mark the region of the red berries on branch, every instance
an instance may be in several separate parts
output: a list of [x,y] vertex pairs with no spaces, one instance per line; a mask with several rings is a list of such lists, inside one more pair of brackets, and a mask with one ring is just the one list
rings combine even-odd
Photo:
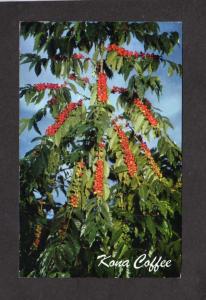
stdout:
[[108,99],[107,90],[107,78],[105,73],[103,72],[99,72],[98,76],[97,89],[98,100],[103,103],[106,103]]
[[79,200],[77,196],[76,195],[72,195],[70,198],[70,203],[73,208],[77,208],[79,203]]
[[34,232],[35,239],[33,243],[33,247],[36,249],[37,249],[40,243],[41,234],[42,230],[42,226],[38,224],[35,229],[35,234]]
[[86,84],[90,83],[89,82],[89,78],[88,77],[84,77],[80,79]]
[[66,233],[68,229],[69,224],[68,221],[64,221],[66,222],[62,222],[60,229],[59,228],[58,232],[62,240],[65,238]]
[[144,152],[149,161],[149,163],[152,169],[156,175],[160,178],[164,177],[163,176],[161,172],[159,167],[158,166],[155,162],[153,158],[150,150],[145,142],[141,142],[141,148]]
[[111,93],[126,93],[128,90],[125,88],[114,86],[113,87],[111,91]]
[[54,136],[59,128],[61,127],[68,117],[71,111],[75,110],[78,106],[82,106],[82,100],[78,101],[80,102],[74,103],[69,103],[63,111],[57,116],[56,121],[53,125],[48,126],[48,128],[46,130],[46,135],[50,136]]
[[100,199],[103,195],[104,175],[104,162],[102,158],[103,158],[104,154],[105,143],[102,140],[98,145],[98,154],[97,152],[98,159],[96,163],[96,168],[94,182],[93,188],[95,196],[96,194]]
[[145,142],[141,142],[141,148],[144,152],[148,158],[152,157],[151,151],[150,150]]
[[81,170],[82,169],[85,167],[85,163],[83,161],[79,161],[81,162],[78,162],[78,166]]
[[85,58],[84,55],[76,53],[72,55],[73,60],[74,59],[78,59],[77,60]]
[[[75,73],[71,73],[68,77],[68,79],[76,81],[78,78]],[[89,78],[87,77],[83,77],[78,79],[81,80],[86,84],[90,83],[89,82]]]
[[66,86],[66,84],[61,84],[45,83],[41,83],[37,84],[34,84],[34,87],[38,92],[43,91],[47,89],[56,90],[62,88]]
[[[69,58],[68,57],[64,55],[57,54],[51,58],[54,60],[59,61],[65,61]],[[84,59],[85,57],[85,56],[79,53],[75,53],[71,56],[74,60],[75,59],[79,60],[80,59]],[[86,58],[86,60],[88,60],[91,58]]]
[[137,167],[134,156],[131,151],[129,147],[129,142],[128,138],[124,132],[122,131],[120,126],[114,121],[113,120],[113,124],[115,131],[116,131],[118,136],[120,140],[120,145],[121,145],[124,156],[124,159],[126,166],[127,164],[128,172],[131,177],[134,176],[137,171],[138,168]]
[[67,59],[67,57],[63,55],[57,54],[51,58],[54,60],[59,61],[66,61]]
[[77,163],[76,176],[78,177],[82,177],[83,175],[82,169],[86,166],[85,165],[83,161],[81,161]]
[[57,104],[58,100],[54,97],[52,98],[47,102],[49,106],[51,106]]
[[83,175],[83,170],[85,166],[85,165],[82,159],[81,161],[77,163],[75,170],[75,177],[73,181],[72,193],[73,193],[69,198],[69,202],[73,208],[77,208],[79,204],[79,191],[81,184],[81,178]]
[[98,146],[100,149],[104,149],[105,147],[105,143],[104,142],[100,142],[98,145]]
[[153,127],[156,127],[158,125],[158,121],[157,120],[153,115],[151,111],[149,110],[147,105],[143,104],[143,103],[140,99],[136,99],[135,98],[134,103],[140,110],[144,115],[145,117]]
[[107,48],[107,52],[116,51],[119,56],[126,57],[128,58],[129,57],[139,58],[140,57],[144,59],[147,58],[155,59],[159,59],[159,55],[152,54],[140,52],[139,53],[136,51],[130,51],[118,46],[119,45],[113,44],[109,45]]
[[75,73],[71,73],[68,77],[68,79],[73,80],[75,81],[77,78]]
[[101,198],[103,195],[103,187],[104,171],[104,163],[102,159],[98,159],[96,165],[96,167],[95,176],[93,190],[94,188],[94,194]]

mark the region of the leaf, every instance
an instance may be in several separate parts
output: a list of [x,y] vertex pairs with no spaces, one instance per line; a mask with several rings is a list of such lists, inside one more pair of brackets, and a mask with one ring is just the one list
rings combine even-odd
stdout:
[[118,258],[122,258],[127,251],[128,250],[128,246],[125,244],[123,244],[123,246],[118,256]]
[[39,76],[41,72],[41,61],[38,61],[35,66],[35,72],[37,76]]
[[142,115],[138,115],[138,117],[134,124],[134,128],[136,133],[138,133],[140,130],[142,125],[145,120],[144,116],[141,114]]
[[35,120],[33,122],[33,126],[36,132],[40,134],[41,136],[41,133]]
[[93,61],[95,61],[95,63],[98,57],[99,52],[99,48],[97,46],[95,50],[92,58],[93,58]]
[[152,218],[153,217],[147,216],[146,219],[146,226],[148,230],[151,234],[154,241],[156,238],[156,229],[155,224]]
[[108,177],[110,172],[110,168],[108,162],[104,161],[104,175],[106,179]]
[[109,52],[107,56],[106,61],[109,66],[111,66],[117,56],[117,54],[114,50],[114,52]]
[[115,173],[118,173],[116,174],[126,172],[128,169],[126,166],[119,166],[115,168]]
[[141,69],[140,63],[136,62],[134,65],[134,67],[138,74],[142,75],[142,67]]
[[108,204],[106,201],[103,201],[100,207],[101,207],[101,212],[107,224],[107,225],[111,226],[112,224],[112,220],[111,215]]
[[23,131],[27,128],[30,120],[29,118],[23,118],[20,120],[19,133],[21,135]]
[[109,142],[109,148],[112,150],[114,147],[115,143],[119,142],[118,141],[118,139],[116,133],[115,134],[113,130],[112,129],[113,134],[112,137]]
[[139,189],[139,194],[142,200],[145,201],[147,200],[148,194],[149,190],[148,192],[148,187],[145,185],[141,185],[141,187]]
[[108,185],[106,184],[104,184],[104,200],[108,200],[110,193],[110,189]]
[[47,45],[46,47],[48,54],[49,57],[54,57],[56,53],[56,43],[54,38],[52,37],[53,38],[49,38],[51,39],[47,41]]
[[90,105],[94,105],[95,101],[96,103],[97,91],[97,85],[94,85],[92,89],[91,94]]
[[143,99],[144,98],[145,90],[145,86],[141,80],[137,78],[135,82],[136,87],[139,98]]
[[42,137],[36,137],[32,139],[31,142],[33,142],[37,141],[42,140]]
[[62,138],[61,134],[61,130],[58,130],[56,134],[55,135],[55,143],[57,147],[60,145],[61,139]]
[[119,72],[120,68],[121,69],[123,62],[123,57],[122,56],[118,58],[117,66],[116,67],[117,72]]
[[75,85],[74,84],[70,82],[69,84],[72,90],[75,94],[77,93],[77,89]]
[[110,241],[110,245],[113,246],[118,242],[122,234],[122,229],[117,229],[119,230],[114,229],[112,233],[112,237]]
[[168,68],[168,75],[169,77],[173,75],[174,71],[174,70],[170,65]]
[[84,63],[83,67],[84,69],[85,74],[86,73],[88,69],[89,65],[89,61],[87,60],[85,60]]

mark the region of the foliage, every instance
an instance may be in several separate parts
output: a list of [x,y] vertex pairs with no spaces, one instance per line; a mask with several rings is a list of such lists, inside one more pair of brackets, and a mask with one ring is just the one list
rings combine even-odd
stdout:
[[[61,86],[34,86],[30,85],[20,88],[20,96],[29,104],[39,104],[46,96],[52,99],[30,119],[21,119],[20,131],[34,129],[39,135],[33,140],[39,143],[20,160],[20,275],[28,277],[86,277],[90,276],[103,277],[134,277],[143,276],[170,277],[179,275],[181,263],[181,150],[169,137],[167,131],[172,126],[169,120],[165,117],[145,99],[145,93],[150,89],[159,99],[162,91],[162,84],[156,72],[161,65],[167,66],[170,77],[175,72],[181,76],[182,72],[181,66],[167,59],[178,43],[178,32],[160,33],[158,23],[146,22],[141,23],[126,22],[21,22],[21,35],[26,39],[30,37],[34,38],[33,53],[21,54],[21,63],[29,64],[29,70],[33,68],[38,77],[44,68],[63,81]],[[142,269],[98,266],[97,256],[104,254],[112,256],[115,260],[134,259],[146,251],[150,257],[161,256],[172,260],[173,264],[171,269],[162,269],[155,273]],[[128,87],[118,96],[116,105],[121,107],[123,114],[119,115],[116,107],[107,101],[99,101],[98,88],[98,75],[100,71],[115,82],[115,74],[122,75]],[[49,113],[59,123],[58,117],[71,101],[74,95],[79,95],[83,100],[82,104],[70,112],[68,117],[64,118],[59,129],[52,135],[42,134],[37,124]],[[132,37],[144,45],[145,53],[155,52],[156,57],[148,57],[140,52],[139,57],[119,55],[114,51],[107,51],[107,44],[129,47]],[[94,191],[94,184],[99,159],[103,161],[103,174],[99,181],[103,180],[103,194]],[[134,99],[139,99],[157,121],[157,125],[152,126],[147,116],[133,103]],[[133,157],[138,170],[132,176],[128,171],[128,165],[125,161],[124,153]],[[114,127],[114,120],[120,125],[125,134],[123,140],[129,140],[125,144],[126,150],[122,151],[122,143]],[[152,149],[147,156],[142,149],[144,142],[148,143],[153,139],[158,140],[157,147]],[[57,202],[54,196],[62,191],[68,201],[63,205]],[[111,89],[104,90],[104,97],[110,97]],[[54,215],[53,219],[48,219],[47,214],[53,210]],[[85,93],[86,88],[90,94],[88,98]],[[158,169],[160,173],[154,171]]]

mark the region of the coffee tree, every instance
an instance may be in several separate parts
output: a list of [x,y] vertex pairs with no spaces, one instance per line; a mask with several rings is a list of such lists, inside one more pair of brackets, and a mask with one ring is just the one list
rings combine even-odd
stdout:
[[[29,70],[33,68],[38,77],[43,68],[52,72],[59,82],[30,84],[20,88],[20,95],[27,104],[38,104],[47,97],[48,102],[29,119],[25,118],[20,121],[20,131],[34,129],[38,135],[33,140],[36,144],[20,161],[20,275],[28,277],[83,277],[92,276],[101,277],[178,276],[180,272],[181,252],[181,151],[168,135],[168,129],[172,126],[168,118],[162,115],[145,96],[146,91],[151,91],[159,100],[162,90],[162,84],[156,72],[160,66],[164,66],[170,77],[175,72],[181,76],[181,65],[167,59],[177,45],[179,37],[177,32],[161,32],[156,22],[22,22],[20,32],[24,39],[30,38],[33,42],[33,52],[20,55],[21,64],[29,64]],[[145,252],[149,258],[161,256],[172,260],[172,268],[149,272],[147,268],[135,269],[131,266],[127,267],[98,265],[97,257],[104,254],[118,261],[123,261],[127,259],[131,262]],[[41,132],[38,125],[48,113],[55,119],[45,132]],[[144,48],[144,52],[130,51],[131,40],[137,40]],[[117,86],[116,78],[117,74],[124,79],[126,88]],[[157,141],[156,146],[150,149],[151,140]],[[111,94],[116,94],[116,101],[111,101]],[[53,212],[53,218],[48,218],[48,212]],[[108,88],[108,82],[112,83],[112,88]]]

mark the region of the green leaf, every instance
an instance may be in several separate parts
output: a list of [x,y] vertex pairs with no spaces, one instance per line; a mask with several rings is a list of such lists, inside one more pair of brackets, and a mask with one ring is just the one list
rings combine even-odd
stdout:
[[141,114],[139,114],[137,119],[134,124],[134,128],[136,133],[138,133],[140,131],[141,127],[145,120],[144,116]]
[[77,93],[77,89],[75,85],[74,84],[70,82],[69,84],[72,90],[75,94]]
[[174,71],[174,70],[170,65],[168,68],[168,75],[169,77],[173,75]]
[[56,146],[59,146],[61,141],[62,135],[61,134],[61,130],[58,130],[56,134],[55,135],[55,142]]
[[134,65],[135,70],[136,70],[139,75],[142,75],[142,69],[140,65],[140,63],[136,62]]
[[107,202],[105,201],[103,201],[100,207],[101,209],[101,213],[102,213],[105,220],[107,224],[107,225],[111,226],[112,224],[112,220],[110,210]]
[[90,105],[94,105],[96,101],[97,93],[97,85],[94,85],[92,89],[91,94]]
[[106,184],[104,184],[104,200],[108,200],[110,193],[110,189],[108,185]]
[[117,56],[117,54],[114,50],[114,52],[109,52],[106,59],[107,64],[110,66],[112,65],[114,61]]
[[108,162],[104,161],[104,175],[106,179],[108,177],[110,172],[110,168]]
[[38,61],[35,66],[35,72],[37,76],[39,76],[41,72],[41,61]]
[[116,69],[118,73],[121,68],[123,64],[123,57],[122,56],[118,58]]
[[154,241],[156,238],[156,229],[155,224],[152,218],[153,217],[147,216],[146,219],[146,226],[148,230],[151,234]]
[[143,99],[144,98],[145,90],[145,86],[143,82],[138,77],[135,82],[136,87],[139,98]]
[[41,135],[41,133],[35,120],[34,119],[33,124],[34,130]]
[[113,246],[118,242],[122,234],[122,229],[117,229],[119,230],[114,229],[112,233],[112,237],[110,241],[110,245]]
[[84,69],[85,74],[86,73],[88,69],[89,65],[89,61],[87,60],[85,60],[84,63],[83,67]]
[[23,118],[20,120],[19,133],[21,135],[23,131],[27,128],[30,120],[29,118]]

